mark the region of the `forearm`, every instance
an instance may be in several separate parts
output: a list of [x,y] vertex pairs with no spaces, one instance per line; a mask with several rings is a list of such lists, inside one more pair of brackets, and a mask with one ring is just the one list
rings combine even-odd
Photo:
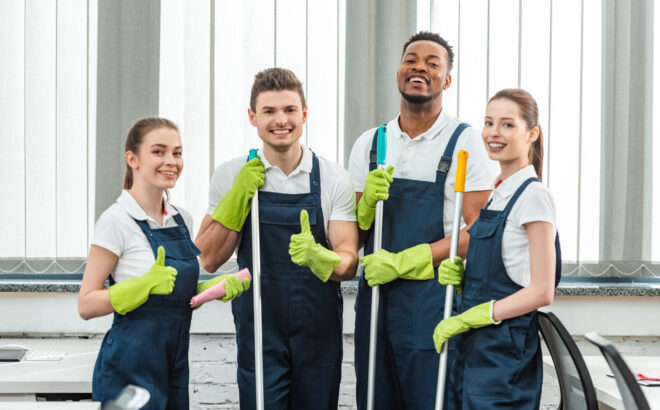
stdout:
[[[433,257],[433,266],[438,267],[443,260],[449,258],[452,236],[446,236],[445,238],[430,244],[431,250]],[[466,257],[469,243],[469,235],[467,232],[467,226],[466,228],[461,229],[459,235],[459,244],[457,252],[458,256],[464,258]]]
[[206,215],[194,244],[201,250],[200,261],[203,268],[210,273],[214,272],[231,257],[238,243],[239,233],[227,228],[207,215]]
[[334,269],[330,277],[331,280],[338,281],[345,281],[350,280],[354,278],[356,274],[358,261],[358,256],[357,252],[353,252],[344,250],[340,250],[335,252],[340,256],[341,260],[340,264]]
[[493,320],[498,321],[520,316],[540,308],[551,304],[554,296],[554,287],[540,286],[532,286],[530,285],[501,300],[497,300],[493,307]]
[[110,302],[107,290],[102,289],[100,290],[94,290],[84,294],[79,295],[78,304],[78,312],[82,319],[86,320],[107,315],[116,311]]

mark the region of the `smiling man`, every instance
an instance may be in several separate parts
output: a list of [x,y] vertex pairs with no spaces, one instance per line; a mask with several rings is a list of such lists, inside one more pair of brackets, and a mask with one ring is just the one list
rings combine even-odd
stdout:
[[[360,238],[365,242],[364,273],[360,279],[356,303],[355,356],[358,409],[367,408],[367,393],[371,299],[371,286],[381,285],[374,399],[376,409],[430,409],[434,407],[438,370],[438,360],[432,337],[436,323],[443,318],[445,287],[437,282],[436,268],[449,254],[454,208],[454,188],[458,150],[464,149],[469,152],[466,182],[462,210],[465,225],[460,234],[459,255],[465,256],[469,239],[466,229],[475,221],[481,208],[486,204],[496,172],[496,165],[488,159],[479,131],[463,124],[442,109],[442,94],[452,83],[451,70],[454,56],[451,46],[436,33],[421,32],[412,36],[404,46],[396,80],[401,97],[400,114],[387,124],[387,170],[378,170],[375,163],[377,129],[368,130],[356,141],[350,156],[349,171],[355,185]],[[384,200],[383,236],[382,249],[374,254],[372,228],[375,212],[375,202]],[[460,389],[460,381],[451,377],[456,353],[450,351],[448,388],[450,392],[444,408],[460,408],[452,392]],[[450,347],[459,343],[453,339]]]
[[[260,187],[259,200],[263,335],[264,390],[265,409],[337,409],[342,357],[342,299],[339,281],[353,279],[356,273],[358,232],[356,223],[354,191],[348,171],[316,155],[299,141],[307,118],[307,108],[301,83],[291,71],[280,68],[271,68],[258,73],[253,84],[248,116],[263,143],[257,158],[247,161],[247,155],[222,164],[216,170],[210,185],[210,204],[196,240],[202,265],[208,272],[213,272],[229,258],[238,246],[238,267],[252,269],[251,221],[249,215],[253,195]],[[238,379],[241,409],[256,408],[254,350],[253,297],[251,289],[232,305],[237,336],[238,358]]]

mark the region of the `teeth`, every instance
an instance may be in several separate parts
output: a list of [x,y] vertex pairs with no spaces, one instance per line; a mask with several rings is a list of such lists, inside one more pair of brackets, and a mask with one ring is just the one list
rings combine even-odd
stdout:
[[289,132],[289,130],[273,130],[272,132],[279,135],[285,134]]
[[175,175],[176,173],[172,171],[159,171],[163,174],[168,175]]
[[501,148],[505,146],[505,144],[495,143],[489,143],[489,146],[493,148]]
[[424,79],[420,77],[413,77],[408,81],[412,82],[424,84],[426,83]]

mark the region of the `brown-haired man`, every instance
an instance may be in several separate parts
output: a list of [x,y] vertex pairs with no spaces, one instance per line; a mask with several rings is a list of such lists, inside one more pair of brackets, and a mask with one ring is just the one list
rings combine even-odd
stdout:
[[[434,405],[439,362],[432,337],[436,323],[443,319],[445,287],[439,284],[434,270],[449,254],[454,207],[454,186],[458,151],[465,148],[469,153],[469,157],[462,210],[464,222],[469,226],[474,222],[488,198],[496,171],[495,164],[489,160],[479,133],[448,114],[442,107],[442,93],[451,85],[452,47],[436,33],[421,32],[412,36],[404,46],[396,80],[401,96],[400,115],[387,124],[387,170],[378,170],[370,159],[370,151],[376,148],[375,129],[371,129],[360,136],[353,147],[349,163],[349,171],[355,184],[359,227],[369,239],[365,247],[364,274],[360,279],[356,303],[355,356],[357,399],[359,409],[366,409],[371,301],[371,286],[381,285],[377,348],[375,406],[378,410],[397,409],[432,409]],[[374,218],[374,205],[377,200],[384,200],[383,233],[382,249],[373,254],[373,239],[370,231]],[[465,256],[468,244],[468,234],[460,233],[459,255]],[[445,408],[461,408],[452,404]],[[453,341],[450,348],[458,343]]]
[[[308,113],[301,83],[291,71],[272,67],[257,74],[252,89],[249,118],[264,143],[257,157],[246,163],[246,156],[220,164],[211,180],[209,212],[204,218],[195,244],[203,251],[200,258],[204,268],[211,273],[229,258],[238,245],[238,267],[252,269],[251,221],[248,216],[255,191],[261,187],[259,198],[263,332],[264,392],[265,407],[269,409],[337,409],[342,357],[342,300],[339,281],[352,279],[356,272],[358,239],[353,185],[347,172],[336,164],[317,156],[299,142]],[[238,379],[241,409],[255,409],[253,298],[251,289],[231,304],[237,333],[238,357]]]

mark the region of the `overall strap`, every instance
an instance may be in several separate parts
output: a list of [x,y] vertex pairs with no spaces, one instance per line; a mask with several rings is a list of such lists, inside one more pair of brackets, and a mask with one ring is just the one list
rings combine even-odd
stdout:
[[369,171],[374,171],[377,167],[377,149],[378,133],[380,128],[385,128],[388,124],[384,124],[379,127],[376,130],[373,137],[372,142],[369,159]]
[[451,165],[452,159],[456,144],[460,135],[470,124],[464,123],[460,123],[455,130],[451,136],[447,146],[442,156],[437,168],[436,175],[436,183],[441,185],[444,190],[445,181]]
[[157,258],[157,249],[158,247],[155,242],[153,238],[152,230],[149,226],[148,222],[145,220],[139,220],[134,218],[134,219],[145,235],[148,241],[152,248],[152,250],[154,254],[154,258]]
[[313,165],[312,170],[309,177],[310,183],[310,192],[315,193],[320,195],[321,191],[320,180],[320,176],[319,161],[316,155],[312,151],[313,157]]
[[507,217],[516,201],[529,184],[533,182],[542,182],[536,177],[530,177],[522,183],[520,187],[516,191],[503,210],[502,213],[505,219]]
[[173,216],[174,219],[177,224],[180,228],[184,230],[189,237],[191,236],[189,232],[186,224],[180,212],[177,208],[172,205],[173,208],[177,210],[178,213]]

